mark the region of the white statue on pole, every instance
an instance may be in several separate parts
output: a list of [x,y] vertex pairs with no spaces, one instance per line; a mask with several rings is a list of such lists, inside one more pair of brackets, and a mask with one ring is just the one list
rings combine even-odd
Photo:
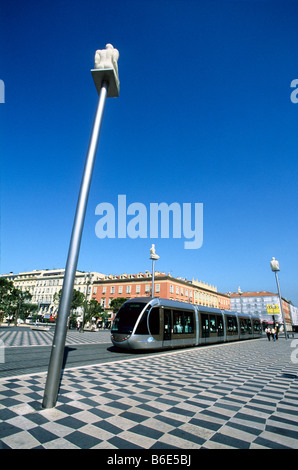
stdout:
[[119,78],[118,65],[119,51],[112,46],[111,44],[107,44],[105,49],[101,50],[97,50],[95,54],[95,68],[91,70],[92,75],[96,88],[99,94],[104,81],[108,83],[108,97],[118,97],[119,95],[120,83]]
[[155,244],[152,244],[152,246],[150,250],[150,259],[154,260],[158,260],[160,258],[155,252]]
[[117,62],[119,58],[119,51],[110,44],[107,44],[104,50],[97,50],[95,54],[95,70],[113,70],[115,78],[118,90],[120,85],[119,79],[118,64]]
[[105,49],[103,50],[97,50],[95,54],[95,69],[99,69],[114,68],[117,75],[118,77],[118,66],[117,62],[119,58],[119,51],[112,46],[111,44],[107,44]]
[[273,272],[281,270],[279,268],[279,263],[273,256],[271,263],[270,261],[271,268]]

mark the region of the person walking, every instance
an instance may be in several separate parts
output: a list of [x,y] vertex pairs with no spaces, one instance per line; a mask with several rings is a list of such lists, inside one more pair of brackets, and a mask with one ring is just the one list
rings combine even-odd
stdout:
[[279,329],[279,325],[277,322],[275,327],[276,331],[276,340],[278,340]]
[[268,340],[270,341],[271,337],[271,330],[267,325],[267,329],[266,327],[265,332],[267,335]]
[[271,331],[271,334],[274,342],[275,342],[276,336],[276,330],[274,326]]

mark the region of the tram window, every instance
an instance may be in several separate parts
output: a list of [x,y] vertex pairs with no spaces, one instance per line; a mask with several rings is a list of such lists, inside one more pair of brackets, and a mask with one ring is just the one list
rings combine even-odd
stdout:
[[144,307],[145,307],[146,303],[138,302],[128,302],[123,304],[117,314],[113,323],[112,327],[111,332],[115,332],[123,334],[129,333],[131,334],[137,321],[140,314]]
[[147,323],[147,319],[148,313],[151,308],[150,304],[146,309],[142,316],[142,317],[136,329],[135,334],[142,334],[144,335],[149,334]]
[[227,319],[227,327],[228,333],[233,334],[238,332],[237,323],[236,317],[228,316]]
[[217,334],[218,336],[222,336],[223,334],[223,321],[221,316],[217,315],[210,315],[209,318],[209,329],[210,333]]
[[241,319],[240,322],[240,330],[241,334],[247,334],[251,332],[251,327],[250,320],[246,319]]
[[248,333],[251,334],[252,334],[252,326],[250,318],[247,322],[248,324]]
[[174,310],[173,313],[173,330],[175,334],[183,333],[184,332],[183,317],[183,312],[181,311]]
[[259,332],[260,330],[260,321],[258,320],[254,320],[253,323],[254,330],[255,332]]
[[188,312],[184,311],[174,310],[173,313],[173,330],[175,334],[188,334],[193,333],[194,329],[194,316],[192,312]]
[[232,319],[233,321],[232,317],[227,317],[227,328],[228,332],[232,332],[233,330],[233,323]]
[[153,307],[149,314],[149,329],[151,334],[153,334],[158,335],[160,331],[159,311],[159,307],[155,307],[154,309]]
[[215,333],[217,332],[216,323],[216,319],[215,315],[210,315],[209,318],[209,327],[210,333]]
[[184,312],[185,333],[193,333],[194,331],[194,314],[191,312]]

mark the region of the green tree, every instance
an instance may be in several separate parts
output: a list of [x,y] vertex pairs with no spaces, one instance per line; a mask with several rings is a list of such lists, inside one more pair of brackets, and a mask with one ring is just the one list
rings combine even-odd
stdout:
[[18,318],[22,318],[22,316],[26,318],[29,314],[26,304],[32,299],[32,295],[27,291],[23,292],[19,289],[15,289],[13,293],[13,294],[15,298],[13,318],[15,325],[17,325]]
[[5,297],[14,287],[13,282],[8,280],[4,278],[0,278],[0,305]]
[[85,314],[85,321],[90,321],[93,317],[98,318],[100,318],[103,311],[103,309],[102,307],[96,299],[92,299],[88,302],[88,306],[87,311]]
[[24,302],[21,306],[19,314],[19,316],[24,322],[28,317],[28,316],[36,314],[38,310],[38,304],[28,302]]
[[123,304],[123,303],[127,301],[127,298],[119,297],[114,299],[113,299],[110,304],[110,306],[112,309],[113,313],[117,313],[120,308]]
[[30,307],[28,307],[28,302],[31,300],[32,296],[28,291],[23,292],[19,289],[15,288],[13,282],[3,278],[4,279],[0,279],[0,311],[4,312],[4,316],[8,317],[16,324],[19,317],[22,318],[22,317],[26,318],[29,314]]
[[8,281],[7,279],[1,277],[0,282],[0,309],[6,317],[8,315],[8,311],[10,308],[11,303],[14,301],[13,294],[15,289],[12,281]]
[[[76,322],[76,315],[74,315],[74,310],[75,310],[79,307],[83,306],[84,304],[85,299],[85,295],[81,292],[75,289],[74,288],[73,293],[72,300],[70,309],[69,324],[69,329],[71,326],[75,326]],[[62,292],[62,288],[59,292],[54,294],[54,298],[53,300],[60,303],[61,296]]]

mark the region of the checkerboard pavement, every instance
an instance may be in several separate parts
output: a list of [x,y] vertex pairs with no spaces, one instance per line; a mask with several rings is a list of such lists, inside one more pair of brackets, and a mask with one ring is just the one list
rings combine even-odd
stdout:
[[0,414],[0,440],[2,449],[211,449],[298,449],[298,380],[297,365],[293,359],[293,343],[280,337],[275,343],[262,339],[173,351],[162,355],[135,357],[122,361],[64,370],[56,408],[41,409],[46,373],[41,373],[0,380],[1,399]]
[[[50,331],[32,330],[29,328],[23,327],[19,327],[18,330],[12,330],[8,327],[0,331],[0,339],[5,345],[5,347],[41,346],[52,346],[54,334],[54,327]],[[89,331],[80,332],[75,330],[67,330],[66,345],[85,344],[101,343],[110,342],[110,330],[101,330],[93,332]]]

